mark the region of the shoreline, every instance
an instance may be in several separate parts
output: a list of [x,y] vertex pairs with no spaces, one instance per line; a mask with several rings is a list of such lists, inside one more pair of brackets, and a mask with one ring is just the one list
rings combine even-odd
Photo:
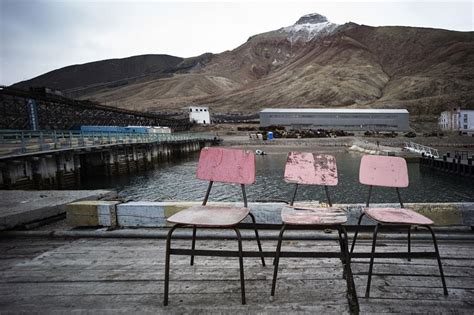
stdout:
[[467,151],[474,155],[474,138],[470,137],[456,136],[439,138],[435,137],[424,137],[408,138],[404,137],[386,138],[357,136],[353,136],[330,138],[307,138],[293,139],[281,138],[269,140],[261,140],[249,139],[248,135],[220,135],[223,146],[234,147],[240,147],[251,150],[262,150],[268,153],[281,152],[283,148],[287,150],[304,148],[307,150],[325,150],[336,151],[349,150],[362,153],[371,154],[393,154],[413,157],[414,156],[421,156],[404,150],[405,143],[412,142],[437,149],[441,155],[447,152],[462,151]]

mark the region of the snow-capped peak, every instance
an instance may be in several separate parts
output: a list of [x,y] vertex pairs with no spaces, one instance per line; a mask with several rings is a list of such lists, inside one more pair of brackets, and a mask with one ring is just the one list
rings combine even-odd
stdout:
[[287,33],[287,37],[292,43],[298,40],[302,40],[306,42],[320,36],[332,33],[339,25],[334,23],[329,22],[326,17],[316,13],[304,15],[293,25],[280,29],[280,33]]
[[295,24],[315,24],[329,22],[327,18],[325,16],[315,13],[311,14],[308,14],[301,17]]

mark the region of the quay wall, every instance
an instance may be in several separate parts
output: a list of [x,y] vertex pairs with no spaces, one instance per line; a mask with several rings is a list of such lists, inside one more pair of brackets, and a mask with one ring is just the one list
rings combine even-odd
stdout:
[[[122,203],[115,201],[88,201],[71,203],[66,207],[67,213],[66,220],[68,225],[72,227],[91,226],[99,226],[116,228],[167,227],[172,226],[165,220],[173,214],[191,206],[201,204],[201,202],[187,202],[179,201],[157,202],[137,201]],[[436,225],[447,226],[474,226],[474,203],[409,203],[404,206],[432,219]],[[258,223],[269,224],[281,224],[281,211],[286,203],[260,203],[256,202],[248,204]],[[344,209],[348,215],[347,225],[356,225],[360,214],[366,204],[336,204],[335,206]],[[209,205],[230,205],[241,206],[241,203],[223,202],[209,202]],[[318,201],[298,203],[299,206],[319,205]],[[389,207],[399,207],[399,204],[376,204],[372,206]],[[372,221],[364,217],[362,225],[373,225]]]
[[442,157],[442,158],[426,157],[420,158],[420,167],[422,167],[438,171],[444,172],[453,176],[474,177],[474,162],[473,164],[474,157],[472,156],[466,159],[462,159],[462,157],[449,157],[449,154]]
[[192,152],[197,152],[203,147],[212,145],[211,141],[201,140],[195,140],[164,143],[132,143],[119,145],[90,147],[51,152],[42,152],[35,155],[19,156],[0,160],[0,189],[79,189],[82,180],[93,174],[110,177],[125,174],[130,174],[138,171],[152,169],[160,162],[167,161],[185,156]]

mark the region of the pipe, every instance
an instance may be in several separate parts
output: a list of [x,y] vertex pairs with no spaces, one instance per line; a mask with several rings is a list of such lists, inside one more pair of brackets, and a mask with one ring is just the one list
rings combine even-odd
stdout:
[[[165,239],[168,231],[168,228],[157,231],[120,230],[108,231],[104,229],[91,231],[6,231],[0,232],[0,239],[7,238],[25,237],[78,238],[142,238]],[[337,235],[329,233],[321,234],[314,234],[314,231],[309,231],[302,233],[304,231],[293,231],[297,233],[289,233],[285,238],[292,240],[338,240]],[[474,234],[469,232],[461,233],[437,233],[438,240],[445,240],[449,241],[453,240],[470,241],[474,241]],[[220,233],[213,233],[203,230],[196,239],[231,239],[236,237],[229,231],[223,231]],[[278,231],[268,231],[262,230],[259,237],[264,240],[278,240]],[[393,240],[406,240],[406,234],[393,234],[385,233],[380,235],[380,239]],[[431,240],[431,235],[424,233],[412,233],[412,240]],[[192,230],[189,231],[180,231],[173,237],[181,239],[192,239]],[[242,239],[249,240],[254,240],[253,229],[246,231],[242,231]],[[360,239],[370,239],[370,235],[363,234]]]

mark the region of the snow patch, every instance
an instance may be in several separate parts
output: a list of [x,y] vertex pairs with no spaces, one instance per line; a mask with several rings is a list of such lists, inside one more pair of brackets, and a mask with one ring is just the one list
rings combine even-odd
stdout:
[[289,40],[293,43],[300,40],[307,42],[315,38],[320,36],[329,34],[335,31],[339,26],[338,24],[332,23],[328,21],[326,17],[315,13],[302,16],[294,25],[282,28],[278,31],[281,33],[286,33]]

